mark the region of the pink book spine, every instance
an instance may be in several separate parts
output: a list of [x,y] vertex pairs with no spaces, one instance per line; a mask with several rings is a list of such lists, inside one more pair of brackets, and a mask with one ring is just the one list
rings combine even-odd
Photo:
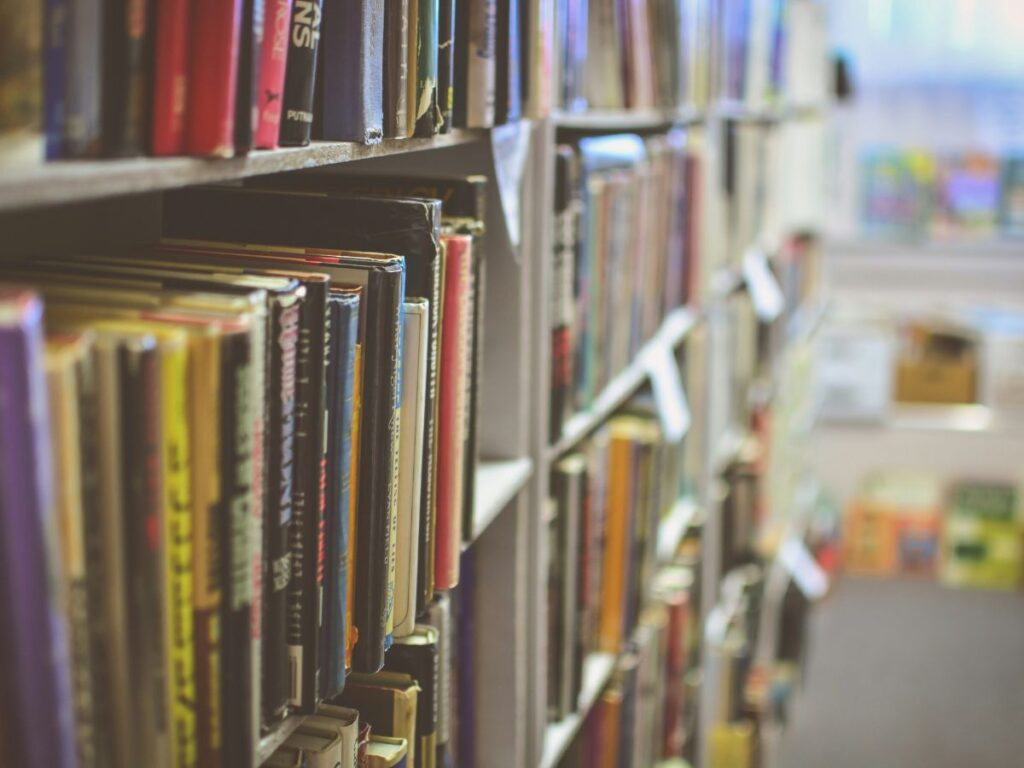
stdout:
[[289,42],[289,32],[293,0],[268,0],[265,13],[265,30],[262,42],[258,99],[258,120],[255,138],[255,147],[261,149],[277,148],[282,112],[282,100]]

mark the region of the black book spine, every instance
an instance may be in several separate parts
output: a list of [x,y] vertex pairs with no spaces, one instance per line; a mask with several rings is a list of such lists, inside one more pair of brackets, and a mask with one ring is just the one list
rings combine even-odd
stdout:
[[439,648],[437,642],[409,644],[399,641],[388,651],[384,670],[410,675],[420,688],[417,698],[416,721],[416,742],[415,768],[425,768],[434,764],[431,758],[435,756],[437,744],[439,655]]
[[102,101],[103,151],[108,156],[132,156],[141,154],[145,147],[149,114],[150,22],[147,0],[110,0],[106,5],[103,41],[104,56]]
[[495,110],[494,119],[495,125],[505,124],[510,118],[509,112],[511,60],[510,53],[513,34],[518,36],[518,30],[511,27],[511,7],[514,0],[496,0],[495,75]]
[[363,402],[359,459],[356,582],[354,621],[358,630],[358,640],[353,650],[352,669],[358,672],[378,672],[383,665],[387,632],[388,590],[391,536],[390,523],[393,495],[398,490],[392,487],[392,462],[394,458],[398,383],[397,374],[401,351],[399,347],[403,274],[374,271],[370,273],[364,316],[366,320],[363,349]]
[[[438,71],[437,90],[438,106],[441,116],[440,133],[450,132],[453,117],[455,68],[455,22],[456,0],[439,0],[438,31]],[[464,3],[470,0],[460,0]]]
[[235,103],[234,139],[236,153],[245,154],[253,148],[254,130],[258,117],[258,95],[259,69],[264,19],[264,0],[243,0],[241,27],[239,38],[239,57]]
[[166,742],[167,722],[163,642],[162,506],[161,483],[159,368],[158,353],[152,340],[128,341],[120,353],[122,393],[122,437],[124,470],[124,492],[128,579],[127,598],[133,706],[135,748],[154,755]]
[[87,566],[85,595],[89,653],[90,676],[92,680],[92,706],[93,718],[91,726],[93,764],[99,766],[110,764],[113,760],[109,738],[110,730],[108,690],[101,682],[108,679],[106,660],[107,645],[104,606],[109,596],[104,588],[104,570],[98,442],[99,428],[97,377],[92,356],[86,355],[76,371],[76,381],[78,389],[81,471],[80,480],[83,520],[83,539]]
[[304,146],[310,142],[313,121],[314,99],[322,10],[322,0],[294,0],[284,89],[280,136],[280,145],[285,146]]
[[223,754],[224,765],[252,765],[252,751],[257,735],[250,732],[253,689],[250,632],[252,597],[251,561],[248,540],[251,523],[253,496],[253,406],[250,395],[254,351],[249,334],[235,334],[225,338],[221,364],[221,481],[223,489],[222,511],[219,518],[222,545],[221,576],[224,593],[221,614],[221,670]]
[[291,576],[287,592],[287,640],[289,659],[289,703],[303,712],[312,712],[315,706],[317,659],[316,649],[318,618],[318,573],[317,562],[318,532],[321,509],[324,436],[325,339],[327,316],[327,285],[311,283],[307,284],[307,295],[303,310],[298,342],[296,404],[295,475],[293,490],[293,517],[290,533]]
[[270,359],[268,382],[268,501],[264,524],[264,565],[263,668],[262,703],[265,721],[271,722],[283,717],[290,697],[288,644],[286,636],[287,594],[291,572],[291,562],[289,546],[293,512],[293,493],[295,473],[295,459],[297,351],[302,314],[302,298],[291,296],[274,304],[271,320]]

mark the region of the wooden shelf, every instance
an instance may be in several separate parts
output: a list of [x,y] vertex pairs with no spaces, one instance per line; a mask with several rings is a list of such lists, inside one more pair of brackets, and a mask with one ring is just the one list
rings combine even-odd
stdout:
[[467,537],[470,543],[479,537],[482,533],[528,482],[533,473],[533,462],[529,457],[500,461],[481,461],[476,471],[473,525],[473,529]]
[[582,112],[571,112],[557,111],[552,113],[551,118],[556,127],[571,130],[620,131],[653,129],[675,125],[698,124],[706,118],[703,112],[693,108],[679,108],[674,109],[622,110],[594,110]]
[[697,322],[698,314],[687,308],[680,308],[669,314],[653,337],[649,340],[625,369],[611,379],[589,408],[572,416],[563,427],[561,438],[549,448],[549,459],[553,460],[570,449],[602,423],[632,395],[646,380],[648,373],[644,361],[648,347],[665,344],[673,348],[679,345]]
[[314,142],[308,146],[255,151],[246,156],[226,159],[185,157],[63,161],[47,163],[17,171],[6,171],[0,179],[0,210],[10,210],[90,200],[113,196],[158,191],[192,185],[219,182],[290,171],[316,168],[378,157],[445,148],[478,141],[487,134],[481,130],[456,130],[427,139],[387,140],[373,145],[337,142]]
[[608,653],[593,653],[583,660],[582,682],[577,711],[560,721],[548,724],[544,734],[543,747],[540,768],[554,768],[558,763],[609,681],[615,668],[618,656]]

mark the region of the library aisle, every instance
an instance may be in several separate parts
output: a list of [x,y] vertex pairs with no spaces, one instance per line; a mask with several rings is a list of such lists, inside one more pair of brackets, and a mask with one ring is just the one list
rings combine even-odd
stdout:
[[921,581],[881,581],[877,579],[845,577],[811,620],[805,687],[795,695],[789,724],[782,738],[776,768],[851,768],[876,767],[925,768],[998,767],[1018,765],[1024,750],[1024,667],[1021,663],[1021,640],[1024,636],[1024,597],[1018,592],[964,592]]

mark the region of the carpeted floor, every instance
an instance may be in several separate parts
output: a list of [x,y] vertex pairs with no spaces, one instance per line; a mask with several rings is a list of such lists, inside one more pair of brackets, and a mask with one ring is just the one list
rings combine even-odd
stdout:
[[933,583],[855,579],[847,577],[813,616],[805,688],[797,694],[788,726],[783,736],[776,768],[1019,768],[1024,765],[1024,595],[978,591],[951,590]]

